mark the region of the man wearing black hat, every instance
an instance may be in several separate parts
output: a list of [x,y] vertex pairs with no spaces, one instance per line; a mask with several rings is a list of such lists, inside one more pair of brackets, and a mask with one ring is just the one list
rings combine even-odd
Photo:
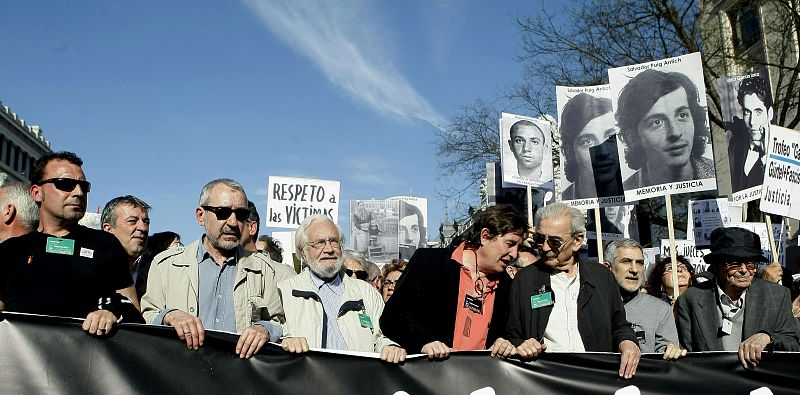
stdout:
[[791,313],[791,305],[788,288],[754,278],[758,262],[768,261],[761,254],[761,246],[759,236],[748,230],[739,228],[717,228],[711,234],[711,253],[703,257],[709,265],[709,270],[715,274],[716,281],[708,281],[690,288],[677,299],[677,326],[682,347],[691,352],[700,351],[738,351],[740,361],[745,368],[758,365],[763,350],[800,351],[800,336]]

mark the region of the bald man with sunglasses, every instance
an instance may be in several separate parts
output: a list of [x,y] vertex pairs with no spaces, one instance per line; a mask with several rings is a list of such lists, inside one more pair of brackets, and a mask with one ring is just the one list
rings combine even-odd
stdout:
[[91,335],[102,336],[110,332],[117,322],[144,322],[135,304],[136,296],[132,278],[127,268],[127,254],[117,239],[111,234],[79,225],[79,220],[84,216],[91,184],[87,180],[82,168],[83,161],[72,152],[59,152],[46,155],[35,162],[32,168],[30,193],[39,210],[39,230],[0,243],[0,310],[58,316],[85,318],[82,328]]
[[145,294],[142,299],[143,314],[147,323],[171,326],[189,349],[196,350],[204,343],[206,329],[210,329],[241,333],[234,352],[241,358],[249,358],[255,354],[269,341],[275,341],[283,335],[280,325],[284,322],[284,312],[279,298],[274,271],[265,255],[249,251],[241,246],[251,212],[245,191],[238,182],[228,179],[219,179],[210,182],[203,187],[195,214],[198,224],[204,227],[205,233],[200,239],[186,247],[172,248],[157,255],[152,262]]

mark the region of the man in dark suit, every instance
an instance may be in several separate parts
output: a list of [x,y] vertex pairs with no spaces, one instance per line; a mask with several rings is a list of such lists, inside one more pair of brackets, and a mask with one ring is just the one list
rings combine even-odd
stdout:
[[715,274],[717,281],[708,281],[690,288],[677,299],[677,326],[682,347],[691,352],[702,351],[738,351],[740,361],[745,368],[758,365],[763,350],[800,351],[800,345],[797,327],[791,314],[791,304],[788,288],[754,278],[758,262],[767,261],[761,254],[760,237],[749,230],[738,228],[716,228],[711,235],[711,253],[704,256],[704,260],[710,265],[708,270]]
[[515,353],[515,346],[502,337],[507,319],[507,302],[511,279],[504,270],[517,259],[518,249],[527,226],[526,218],[511,205],[497,205],[485,209],[467,232],[463,241],[448,248],[423,248],[416,251],[399,280],[392,296],[387,302],[380,320],[380,326],[386,335],[411,353],[423,353],[434,359],[447,358],[451,350],[491,350],[491,356],[507,356]]
[[548,205],[538,210],[535,218],[536,228],[533,239],[539,250],[541,258],[537,263],[519,272],[512,284],[509,302],[509,319],[506,333],[509,341],[517,347],[517,353],[524,358],[534,358],[546,349],[552,351],[575,352],[595,351],[602,352],[618,351],[622,354],[618,375],[627,379],[633,377],[641,354],[635,334],[626,318],[618,285],[612,274],[604,267],[596,264],[578,261],[577,254],[584,240],[585,228],[585,218],[580,211],[559,202]]

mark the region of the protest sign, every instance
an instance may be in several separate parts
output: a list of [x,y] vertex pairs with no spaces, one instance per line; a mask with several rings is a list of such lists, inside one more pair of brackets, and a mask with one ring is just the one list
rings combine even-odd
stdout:
[[503,182],[507,183],[546,189],[553,189],[551,126],[550,121],[506,113],[502,113],[499,122],[502,172]]
[[620,131],[619,156],[627,166],[621,166],[625,199],[630,201],[659,196],[716,189],[714,161],[706,109],[706,96],[701,58],[699,52],[681,56],[608,70],[615,118]]
[[298,228],[306,217],[316,214],[322,214],[331,218],[334,222],[338,222],[338,208],[340,184],[338,181],[276,176],[269,176],[267,203],[267,226],[282,228]]
[[800,220],[800,134],[796,131],[772,125],[771,130],[771,138],[768,145],[768,156],[761,197],[760,208],[762,212],[784,216]]
[[[701,249],[696,247],[693,240],[675,240],[676,255],[685,257],[692,266],[696,274],[707,270],[708,264],[703,260],[703,256],[712,252],[708,249]],[[662,239],[661,242],[660,255],[659,259],[667,258],[670,256],[669,245],[669,239]]]
[[279,242],[282,249],[282,263],[291,267],[294,267],[294,263],[293,259],[292,254],[295,253],[294,238],[295,232],[284,232],[276,231],[272,233],[272,238]]
[[694,240],[696,246],[703,247],[710,245],[710,235],[713,230],[717,228],[730,226],[732,220],[729,209],[729,204],[727,198],[716,198],[718,199],[696,200],[697,201],[689,200],[688,205],[687,238]]
[[398,241],[400,258],[408,260],[418,248],[424,248],[427,244],[427,198],[408,196],[400,196],[390,198],[390,199],[399,201]]
[[717,89],[720,96],[720,104],[728,146],[728,151],[732,192],[731,198],[732,202],[744,202],[760,199],[766,161],[766,145],[770,140],[770,124],[773,119],[772,99],[769,78],[766,68],[755,73],[733,76],[726,76],[716,80]]
[[574,87],[556,86],[556,94],[559,118],[559,127],[556,133],[560,136],[561,148],[561,168],[559,182],[560,200],[569,205],[581,209],[621,205],[626,203],[623,194],[619,155],[617,144],[617,130],[612,110],[609,85]]
[[351,216],[350,225],[350,232],[353,250],[362,254],[370,260],[376,263],[386,263],[399,257],[398,231],[399,215],[399,200],[350,200],[350,207]]
[[[759,269],[767,265],[772,262],[772,250],[769,241],[769,235],[767,232],[767,224],[758,222],[746,222],[742,223],[733,223],[730,227],[738,227],[747,229],[758,235],[760,239],[762,255],[770,261],[759,263]],[[779,224],[772,224],[773,235],[778,253],[778,257],[777,261],[783,266],[785,266],[786,245],[788,234],[788,228]]]

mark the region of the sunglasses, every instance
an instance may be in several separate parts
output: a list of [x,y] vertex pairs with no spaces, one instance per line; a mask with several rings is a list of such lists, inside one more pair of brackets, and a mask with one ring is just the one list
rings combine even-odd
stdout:
[[347,276],[352,277],[353,277],[354,274],[356,278],[360,280],[366,280],[368,277],[368,272],[363,270],[356,270],[346,269],[345,267],[344,271]]
[[745,266],[748,271],[755,271],[757,266],[755,262],[734,262],[730,263],[726,263],[726,270],[728,271],[732,271],[737,270],[743,265]]
[[87,181],[83,180],[79,180],[70,178],[53,178],[49,179],[43,180],[35,184],[41,186],[48,183],[52,183],[56,189],[66,192],[72,192],[78,184],[81,188],[84,193],[89,193],[91,188],[91,183]]
[[251,211],[247,208],[239,208],[235,209],[228,207],[202,206],[201,207],[205,210],[209,211],[215,214],[216,218],[219,220],[224,221],[229,219],[232,213],[235,214],[236,219],[241,222],[245,221],[250,215]]
[[535,232],[532,236],[533,241],[537,245],[544,245],[544,242],[548,244],[552,250],[558,252],[565,243],[560,237],[554,236],[547,236],[539,232]]

